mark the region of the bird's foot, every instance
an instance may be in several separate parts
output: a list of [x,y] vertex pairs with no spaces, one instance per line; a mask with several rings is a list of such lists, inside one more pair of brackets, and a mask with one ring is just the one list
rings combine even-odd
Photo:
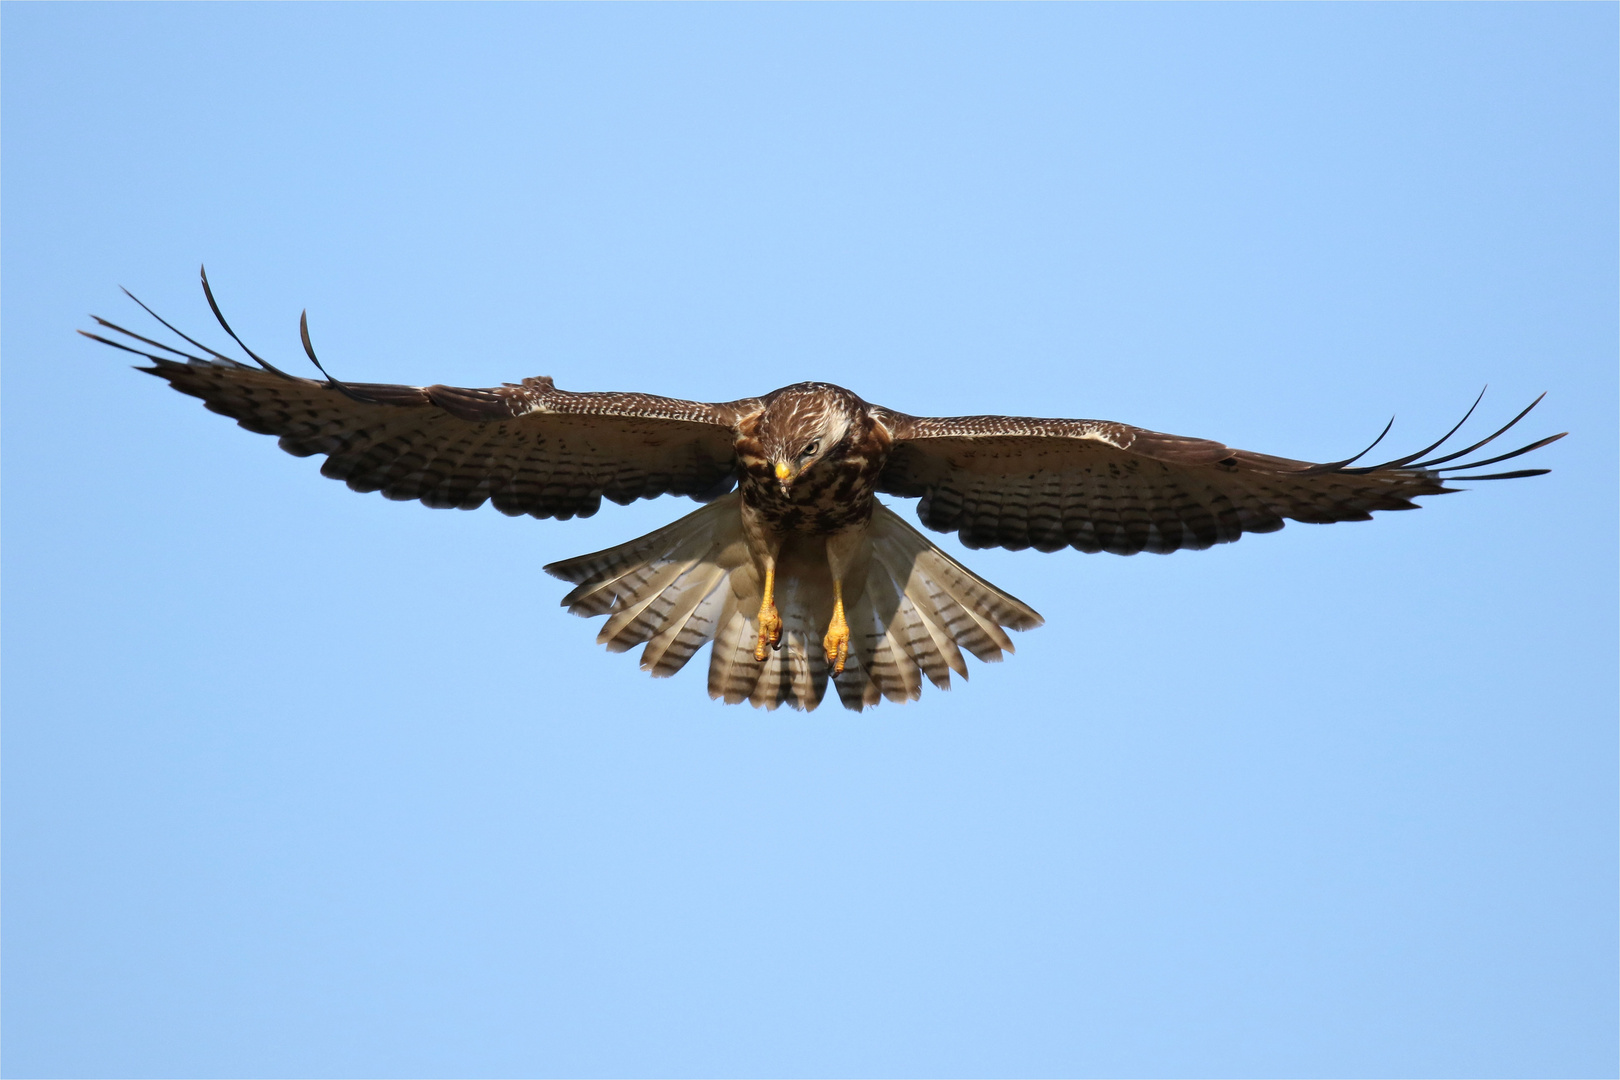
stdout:
[[850,630],[845,619],[841,602],[835,608],[832,621],[823,642],[827,661],[831,666],[833,675],[839,675],[844,671],[849,655]]
[[766,659],[768,650],[778,649],[781,640],[783,624],[774,602],[766,601],[761,607],[758,618],[759,626],[759,633],[754,654],[756,661],[762,662]]

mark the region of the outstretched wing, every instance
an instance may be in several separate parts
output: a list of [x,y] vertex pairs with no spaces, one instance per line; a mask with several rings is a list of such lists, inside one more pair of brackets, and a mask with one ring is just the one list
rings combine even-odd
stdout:
[[[1369,519],[1372,511],[1413,509],[1415,497],[1449,492],[1442,473],[1481,467],[1526,453],[1563,437],[1556,434],[1509,453],[1463,465],[1439,467],[1475,451],[1514,426],[1540,399],[1500,430],[1460,452],[1421,462],[1463,425],[1423,451],[1372,467],[1351,467],[1362,455],[1340,462],[1316,464],[1232,449],[1214,441],[1173,436],[1112,422],[988,416],[922,418],[875,410],[895,441],[878,490],[896,496],[921,498],[917,515],[929,529],[958,533],[965,546],[1054,551],[1065,547],[1128,554],[1205,548],[1238,539],[1243,533],[1280,530],[1285,519],[1321,523]],[[1465,480],[1504,479],[1548,472],[1532,469],[1485,476],[1451,477]]]
[[[633,393],[571,393],[555,389],[549,377],[483,389],[350,383],[294,377],[281,371],[242,346],[258,367],[237,362],[162,323],[197,351],[173,348],[98,317],[95,321],[120,339],[82,332],[95,340],[143,356],[152,364],[143,368],[251,431],[279,436],[279,446],[296,456],[327,455],[321,471],[360,492],[379,491],[392,500],[418,500],[430,507],[472,509],[488,501],[505,514],[565,518],[595,514],[603,496],[620,504],[669,493],[709,500],[730,489],[734,482],[733,426],[758,402],[700,403]],[[220,314],[203,276],[205,295],[226,332],[241,345]],[[311,360],[319,367],[304,328],[303,339]]]

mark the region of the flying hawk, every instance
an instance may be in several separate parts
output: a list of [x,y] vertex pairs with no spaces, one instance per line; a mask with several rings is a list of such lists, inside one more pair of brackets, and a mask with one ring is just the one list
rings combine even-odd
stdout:
[[[1321,523],[1369,519],[1372,511],[1414,509],[1414,497],[1450,492],[1442,475],[1487,466],[1544,447],[1561,433],[1483,460],[1451,466],[1512,428],[1541,398],[1496,432],[1462,450],[1425,460],[1463,425],[1425,449],[1375,466],[1295,461],[1112,422],[999,416],[916,417],[873,404],[834,384],[809,382],[726,403],[700,403],[636,393],[570,393],[541,376],[488,389],[339,382],[320,365],[301,318],[301,342],[323,379],[289,376],[246,348],[221,315],[204,273],[202,287],[214,317],[254,364],[240,363],[178,331],[131,295],[131,299],[198,352],[175,348],[94,316],[117,339],[80,333],[150,360],[146,370],[297,456],[326,455],[321,471],[357,490],[441,508],[473,509],[488,501],[505,514],[564,519],[594,515],[604,497],[621,504],[671,493],[706,504],[669,525],[617,547],[551,564],[545,570],[576,585],[561,601],[576,615],[608,617],[597,641],[615,652],[644,644],[640,667],[656,676],[671,676],[711,640],[708,691],[724,702],[815,709],[831,681],[846,708],[917,699],[924,677],[944,690],[953,671],[967,677],[963,649],[986,662],[1014,649],[1006,633],[1041,625],[1039,613],[959,564],[877,499],[878,494],[919,499],[918,518],[930,530],[957,533],[966,547],[1129,553],[1203,549],[1282,527],[1285,519]],[[1451,479],[1509,479],[1548,472],[1526,469]]]

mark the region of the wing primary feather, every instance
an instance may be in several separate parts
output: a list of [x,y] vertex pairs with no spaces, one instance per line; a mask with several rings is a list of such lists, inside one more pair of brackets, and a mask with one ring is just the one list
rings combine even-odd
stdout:
[[[147,338],[99,316],[89,316],[100,325],[104,327],[146,344],[190,361],[201,362],[208,362],[201,358],[166,345],[153,339]],[[105,339],[89,334],[85,335],[109,344]]]
[[178,336],[215,359],[223,362],[236,363],[238,362],[200,342],[181,331],[160,316],[125,287],[120,286],[121,291],[156,320]]
[[[111,347],[125,351],[152,361],[156,363],[175,363],[144,351],[84,330],[77,330],[76,332],[87,338]],[[156,370],[154,369],[141,369],[145,370]]]
[[216,319],[229,336],[243,349],[245,353],[264,369],[272,373],[289,379],[293,377],[261,358],[243,342],[226,321],[213,295],[206,274],[205,266],[200,266],[201,282],[205,297]]
[[[1515,417],[1489,436],[1462,450],[1434,459],[1414,463],[1411,467],[1415,469],[1425,469],[1434,467],[1467,455],[1483,447],[1509,430],[1521,420],[1547,395],[1543,392]],[[1359,472],[1364,470],[1354,470]]]
[[[1447,482],[1465,481],[1514,479],[1548,474],[1553,470],[1546,468],[1509,471],[1504,473],[1475,476],[1455,476],[1447,478]],[[1456,490],[1447,488],[1446,493]]]
[[312,345],[307,324],[307,308],[300,314],[300,335],[302,344],[308,358],[327,380],[328,385],[355,401],[370,404],[377,404],[377,399],[366,397],[330,375],[318,359]]
[[[1470,418],[1483,398],[1488,386],[1485,386],[1460,421],[1441,438],[1422,450],[1384,463],[1378,466],[1366,467],[1367,471],[1374,471],[1405,466],[1437,449],[1452,437]],[[1364,470],[1354,470],[1360,472]]]
[[1565,437],[1567,432],[1550,436],[1513,451],[1480,461],[1438,469],[1437,472],[1451,472],[1477,468],[1514,458],[1533,451]]
[[1379,444],[1387,435],[1392,428],[1395,419],[1393,416],[1379,436],[1361,452],[1349,458],[1334,462],[1320,464],[1301,471],[1299,475],[1313,475],[1344,470],[1349,465],[1362,458]]

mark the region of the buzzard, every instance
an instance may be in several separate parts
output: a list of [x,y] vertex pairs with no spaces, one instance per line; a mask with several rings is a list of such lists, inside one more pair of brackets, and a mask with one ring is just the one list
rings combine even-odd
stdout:
[[[1429,458],[1466,423],[1419,452],[1376,465],[1301,462],[1112,422],[999,416],[917,417],[872,404],[836,385],[808,381],[735,402],[703,403],[635,393],[571,393],[542,376],[486,389],[340,382],[321,366],[301,318],[301,342],[322,379],[295,378],[260,358],[237,337],[222,315],[203,272],[203,291],[217,322],[253,363],[238,362],[186,335],[129,296],[194,351],[177,348],[93,316],[112,337],[80,333],[151,361],[141,368],[298,456],[325,455],[321,471],[354,489],[441,508],[473,509],[488,501],[505,514],[564,519],[594,515],[604,497],[620,504],[666,494],[689,496],[705,505],[661,529],[612,548],[550,564],[545,570],[575,585],[561,602],[579,616],[608,616],[597,640],[615,652],[644,644],[640,667],[656,676],[672,676],[710,641],[709,695],[733,703],[815,709],[831,683],[847,709],[917,699],[924,679],[948,689],[951,672],[967,677],[963,651],[989,662],[1014,649],[1006,631],[1031,629],[1044,621],[1034,609],[963,567],[877,499],[881,495],[920,499],[916,515],[927,529],[956,533],[966,547],[1129,553],[1201,549],[1300,522],[1367,520],[1373,511],[1414,509],[1414,497],[1451,492],[1444,474],[1473,470],[1528,453],[1563,436],[1553,435],[1508,452],[1454,466],[1516,425],[1540,397],[1499,430],[1460,451]],[[1541,474],[1546,468],[1449,478],[1493,481]]]

